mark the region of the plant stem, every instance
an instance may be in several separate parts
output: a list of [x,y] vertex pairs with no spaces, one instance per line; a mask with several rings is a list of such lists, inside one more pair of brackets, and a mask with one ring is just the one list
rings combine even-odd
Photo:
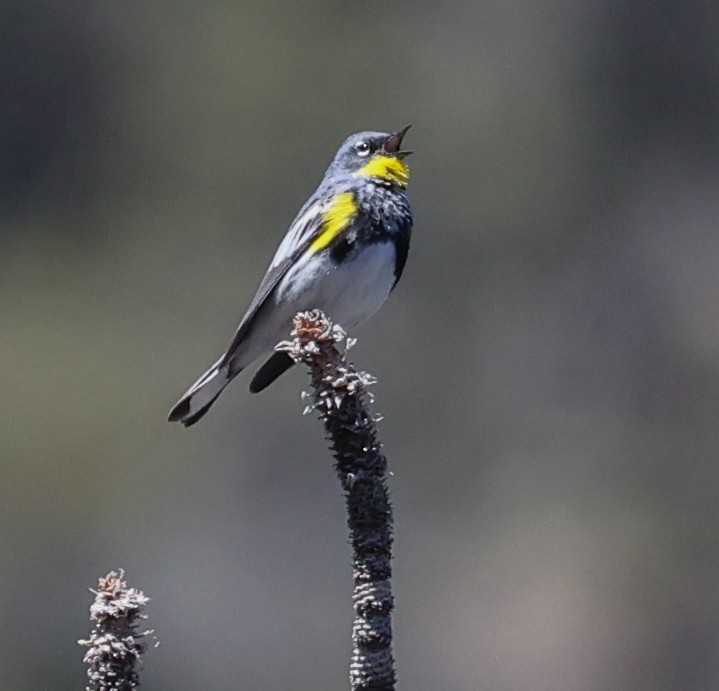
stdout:
[[355,369],[337,348],[337,343],[346,337],[338,326],[333,326],[320,311],[297,314],[294,321],[293,340],[278,346],[296,360],[305,362],[310,368],[314,399],[311,408],[318,412],[327,433],[346,504],[349,538],[352,549],[354,587],[352,600],[355,614],[352,635],[353,651],[350,666],[351,690],[394,691],[396,680],[392,648],[392,632],[391,615],[394,604],[391,586],[392,512],[387,489],[387,463],[378,438],[375,421],[368,405],[367,387],[374,381],[372,377]]

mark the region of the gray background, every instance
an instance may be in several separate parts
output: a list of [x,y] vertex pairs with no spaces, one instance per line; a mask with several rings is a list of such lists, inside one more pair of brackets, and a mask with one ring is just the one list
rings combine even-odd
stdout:
[[405,277],[382,312],[360,333],[354,359],[381,379],[376,389],[396,511],[396,652],[402,689],[466,691],[719,689],[718,505],[719,243],[719,6],[716,2],[532,1],[392,4],[384,2],[21,2],[0,4],[0,546],[0,688],[13,690],[80,689],[85,681],[77,639],[88,632],[89,587],[110,568],[125,567],[131,582],[151,595],[151,622],[163,644],[146,657],[143,689],[345,689],[350,623],[350,570],[342,504],[319,424],[301,416],[304,374],[296,370],[259,397],[247,394],[247,376],[233,384],[203,423],[189,431],[163,421],[171,404],[225,347],[280,238],[342,139],[353,131],[415,125],[410,134],[415,234]]

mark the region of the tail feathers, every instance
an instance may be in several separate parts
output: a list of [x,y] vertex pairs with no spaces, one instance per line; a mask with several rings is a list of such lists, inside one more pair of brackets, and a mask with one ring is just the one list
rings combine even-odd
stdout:
[[172,422],[180,422],[187,427],[193,424],[203,417],[220,394],[239,371],[230,372],[226,366],[222,366],[223,359],[220,359],[186,392],[169,413],[168,420]]
[[262,366],[254,376],[250,383],[249,389],[253,393],[258,393],[267,387],[286,371],[295,364],[293,359],[287,353],[279,352],[275,352]]

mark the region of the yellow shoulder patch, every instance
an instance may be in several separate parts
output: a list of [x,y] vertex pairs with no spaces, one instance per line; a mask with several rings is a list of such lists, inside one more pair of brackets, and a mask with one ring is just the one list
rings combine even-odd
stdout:
[[358,170],[355,174],[362,177],[375,177],[392,183],[402,188],[406,188],[409,182],[410,172],[409,168],[403,161],[396,157],[392,156],[376,155],[364,166]]
[[311,251],[316,252],[328,247],[339,234],[349,226],[356,215],[358,210],[358,206],[353,192],[345,192],[337,195],[328,209],[324,212],[321,232],[313,241],[310,246]]

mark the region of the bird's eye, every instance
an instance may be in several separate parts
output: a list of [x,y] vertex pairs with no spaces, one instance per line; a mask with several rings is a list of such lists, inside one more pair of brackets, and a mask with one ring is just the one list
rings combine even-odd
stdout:
[[365,141],[360,141],[355,144],[355,150],[358,155],[363,157],[367,156],[370,152],[370,145]]

